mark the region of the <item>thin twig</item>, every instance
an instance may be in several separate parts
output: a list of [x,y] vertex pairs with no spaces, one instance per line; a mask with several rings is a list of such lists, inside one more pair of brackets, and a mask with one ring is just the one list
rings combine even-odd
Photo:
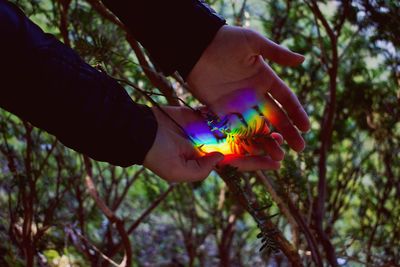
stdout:
[[84,155],[84,159],[85,167],[87,172],[86,181],[86,185],[88,189],[89,193],[95,201],[97,205],[102,211],[106,216],[111,223],[115,223],[117,230],[121,237],[122,241],[121,243],[124,247],[125,251],[123,259],[119,265],[121,267],[130,266],[132,261],[132,251],[130,241],[127,233],[124,227],[123,221],[118,217],[116,216],[114,212],[110,210],[99,196],[97,190],[94,185],[92,177],[92,172],[89,158]]

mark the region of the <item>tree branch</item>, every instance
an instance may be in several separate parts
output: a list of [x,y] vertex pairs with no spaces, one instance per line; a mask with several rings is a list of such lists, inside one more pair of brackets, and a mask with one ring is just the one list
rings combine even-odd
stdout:
[[121,244],[123,245],[125,251],[124,256],[122,261],[119,265],[120,267],[131,266],[132,260],[132,251],[130,241],[127,233],[124,227],[124,222],[120,218],[116,216],[114,212],[110,210],[99,196],[94,184],[92,177],[92,172],[91,168],[90,159],[86,156],[84,156],[84,161],[87,174],[85,179],[87,188],[89,193],[95,201],[96,204],[100,209],[106,216],[110,222],[115,224],[118,232],[120,235],[122,240]]

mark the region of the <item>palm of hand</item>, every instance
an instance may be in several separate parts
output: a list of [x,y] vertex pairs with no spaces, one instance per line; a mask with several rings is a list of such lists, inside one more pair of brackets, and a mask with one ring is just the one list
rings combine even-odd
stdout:
[[232,158],[227,157],[221,162],[223,155],[219,153],[214,153],[202,154],[187,137],[184,131],[173,122],[173,120],[185,129],[194,124],[208,132],[207,125],[203,117],[187,108],[181,107],[162,107],[164,113],[156,108],[152,108],[158,123],[157,135],[152,147],[147,154],[144,163],[145,166],[161,177],[171,182],[188,181],[194,181],[206,178],[212,169],[219,163],[232,165],[243,171],[250,171],[266,169],[276,169],[280,166],[279,162],[283,157],[283,152],[279,146],[282,141],[282,137],[278,134],[272,134],[271,139],[266,141],[263,145],[267,155],[245,155]]
[[230,28],[217,35],[215,39],[207,49],[193,69],[188,78],[188,83],[191,87],[195,96],[206,105],[214,109],[219,108],[214,105],[234,91],[244,87],[253,83],[256,76],[263,68],[258,56],[250,45],[246,36],[242,29],[234,28]]
[[[292,66],[300,64],[304,58],[277,45],[253,31],[231,26],[223,26],[193,69],[188,78],[188,83],[193,94],[201,101],[219,115],[224,115],[235,112],[242,113],[256,106],[265,111],[264,115],[282,134],[292,148],[297,151],[303,150],[305,145],[304,141],[293,124],[303,131],[307,131],[310,127],[307,115],[301,106],[297,98],[261,57],[265,57],[281,64]],[[239,105],[232,103],[232,99],[236,99],[249,90],[253,92],[254,98],[250,101],[244,101]],[[281,106],[277,105],[276,99]]]

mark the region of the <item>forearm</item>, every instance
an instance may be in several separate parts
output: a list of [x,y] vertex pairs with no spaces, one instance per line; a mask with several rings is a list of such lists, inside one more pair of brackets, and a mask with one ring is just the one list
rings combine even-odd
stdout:
[[56,136],[64,144],[97,160],[106,161],[116,165],[125,166],[142,163],[147,152],[153,143],[157,129],[157,124],[153,114],[149,108],[134,103],[125,90],[116,82],[105,74],[96,70],[87,64],[72,50],[51,36],[44,33],[34,24],[25,17],[23,13],[7,2],[0,0],[0,36],[5,37],[0,43],[0,69],[1,73],[0,98],[0,106],[24,119]]
[[220,17],[202,1],[194,0],[173,0],[169,1],[147,0],[102,0],[105,5],[119,17],[122,22],[126,25],[134,36],[147,50],[152,58],[167,76],[177,70],[185,79],[200,57],[203,52],[212,40],[219,29],[225,23],[224,19]]

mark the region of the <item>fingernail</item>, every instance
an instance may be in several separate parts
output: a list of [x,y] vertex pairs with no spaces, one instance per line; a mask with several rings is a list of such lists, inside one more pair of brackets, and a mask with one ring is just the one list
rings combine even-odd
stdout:
[[219,152],[216,159],[218,163],[219,162],[223,160],[224,159],[224,155],[220,153]]
[[224,155],[222,153],[218,152],[212,152],[208,154],[207,155],[207,156],[212,157],[214,157],[216,162],[216,164],[223,160],[224,159]]

